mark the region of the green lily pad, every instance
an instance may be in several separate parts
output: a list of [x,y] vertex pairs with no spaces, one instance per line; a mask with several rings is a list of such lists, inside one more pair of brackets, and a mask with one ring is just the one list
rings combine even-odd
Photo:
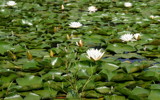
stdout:
[[59,67],[62,63],[62,62],[61,58],[57,57],[54,57],[53,59],[52,57],[51,64],[53,67]]
[[110,71],[107,69],[103,69],[100,73],[102,76],[103,77],[107,79],[108,79],[109,82],[117,73],[116,71]]
[[3,54],[9,50],[15,49],[11,46],[11,45],[5,42],[0,41],[0,54]]
[[160,90],[160,84],[151,84],[150,90],[151,89],[155,89]]
[[111,63],[106,63],[102,64],[102,69],[106,69],[110,71],[113,71],[119,68],[120,67],[116,65]]
[[23,99],[26,100],[33,100],[31,99],[36,100],[40,100],[42,98],[40,96],[34,93],[30,93]]
[[98,92],[104,94],[112,92],[111,91],[109,87],[104,86],[102,87],[97,87],[95,90]]
[[1,76],[1,81],[7,83],[12,81],[18,77],[16,74],[10,74],[9,76],[5,77],[6,76]]
[[93,98],[98,98],[102,96],[102,94],[95,92],[97,91],[91,90],[89,91],[82,92],[82,96],[87,97],[93,97],[91,98],[95,97]]
[[40,77],[32,75],[29,75],[23,78],[18,78],[16,79],[17,83],[21,86],[28,86],[37,84],[41,84],[42,83],[42,79]]
[[12,95],[14,96],[6,97],[5,96],[4,100],[23,100],[23,98],[19,95]]
[[148,100],[159,100],[160,96],[159,93],[160,95],[160,90],[151,90],[151,91],[148,97]]
[[50,80],[61,81],[62,77],[62,75],[61,77],[62,72],[55,71],[51,71],[42,76],[42,79],[46,81],[46,80]]
[[150,91],[141,87],[136,86],[132,91],[132,93],[136,95],[141,97],[143,100],[143,98],[148,96],[150,92]]
[[20,87],[21,85],[22,87],[21,91],[22,90],[26,90],[35,89],[42,87],[42,79],[40,77],[32,75],[28,75],[28,76],[23,77],[25,78],[17,78],[16,81]]
[[39,63],[34,60],[30,60],[32,61],[26,61],[26,64],[25,62],[22,68],[25,70],[38,70],[40,68],[37,66],[38,64]]
[[105,96],[105,100],[129,100],[127,99],[123,96],[113,95],[111,96]]
[[13,73],[15,72],[9,69],[5,69],[1,68],[0,70],[0,74],[3,75],[11,75],[9,74]]
[[42,99],[53,98],[55,98],[57,96],[57,92],[59,92],[52,89],[48,88],[47,88],[43,90],[32,91],[35,93],[41,96]]
[[113,44],[109,44],[107,48],[105,49],[116,53],[120,53],[129,52],[136,51],[136,49],[135,48],[131,46],[126,44],[117,43]]

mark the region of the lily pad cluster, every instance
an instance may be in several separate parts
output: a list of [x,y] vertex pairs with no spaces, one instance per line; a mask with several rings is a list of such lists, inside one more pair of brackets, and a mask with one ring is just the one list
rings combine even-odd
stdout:
[[[160,23],[159,9],[160,3],[155,0],[122,1],[124,0],[29,0],[25,1],[21,0],[10,1],[0,0],[0,20],[1,18],[0,27],[0,99],[9,100],[29,100],[33,99],[38,100],[44,100],[48,99],[53,100],[58,99],[58,97],[64,97],[68,99],[79,99],[83,98],[109,100],[159,100],[160,88],[160,39]],[[99,56],[91,52],[87,53],[87,51],[94,51],[94,48]]]

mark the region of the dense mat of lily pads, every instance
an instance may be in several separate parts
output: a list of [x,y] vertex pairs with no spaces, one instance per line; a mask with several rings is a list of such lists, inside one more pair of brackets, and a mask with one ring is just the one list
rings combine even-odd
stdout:
[[0,3],[0,78],[0,100],[42,100],[46,99],[54,100],[58,97],[64,97],[68,99],[83,98],[106,100],[159,100],[160,96],[160,62],[160,11],[159,13],[160,3],[158,0],[82,0],[14,0],[16,1],[1,0]]

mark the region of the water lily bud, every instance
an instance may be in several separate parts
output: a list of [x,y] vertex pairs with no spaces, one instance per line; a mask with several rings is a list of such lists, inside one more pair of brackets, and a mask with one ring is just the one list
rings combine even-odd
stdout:
[[54,55],[54,53],[51,49],[50,51],[50,57],[53,57]]
[[135,35],[134,33],[134,37],[136,40],[140,40],[140,36],[142,36],[138,33],[136,33]]
[[67,34],[66,38],[67,38],[69,41],[71,37]]
[[31,51],[27,51],[26,55],[27,55],[28,60],[32,60],[33,58],[31,53],[29,52]]
[[76,45],[80,47],[84,46],[83,45],[83,41],[82,40],[78,40],[80,41],[76,42]]
[[16,55],[14,54],[10,51],[8,51],[9,54],[12,59],[15,60],[17,59]]
[[126,7],[132,7],[132,3],[129,2],[125,2],[124,5]]
[[63,10],[64,9],[64,5],[61,5],[61,9]]
[[60,27],[54,27],[53,31],[56,32],[60,30]]

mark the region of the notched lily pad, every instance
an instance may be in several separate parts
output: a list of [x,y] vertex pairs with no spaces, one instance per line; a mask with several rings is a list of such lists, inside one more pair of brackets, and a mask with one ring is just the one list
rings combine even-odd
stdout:
[[105,49],[116,53],[132,52],[137,50],[135,48],[131,46],[126,44],[116,43],[114,44],[109,44],[107,48]]
[[102,94],[95,92],[97,91],[92,90],[90,91],[88,91],[82,92],[82,97],[93,97],[91,98],[95,97],[93,98],[99,98],[103,96]]
[[5,42],[0,41],[0,54],[3,54],[9,50],[15,49],[11,46],[11,45]]
[[104,86],[102,87],[97,87],[95,90],[100,93],[104,94],[109,93],[111,92],[109,87]]
[[12,95],[14,96],[5,97],[4,100],[23,100],[23,98],[19,95]]
[[34,61],[36,60],[30,60],[32,61],[27,60],[26,63],[24,63],[22,68],[25,70],[39,70],[40,68],[38,66],[38,62]]
[[31,99],[36,100],[40,100],[42,98],[40,96],[34,93],[30,93],[23,99],[26,100],[33,100]]
[[59,67],[62,63],[62,59],[58,57],[54,57],[53,59],[52,57],[51,63],[53,67]]
[[33,92],[41,96],[42,99],[50,99],[56,97],[58,91],[52,90],[54,89],[50,89],[46,88],[48,89],[34,91]]
[[28,76],[23,77],[25,78],[17,78],[16,81],[20,87],[21,86],[23,87],[19,90],[26,90],[37,89],[42,87],[42,79],[40,77],[32,75],[28,75]]

